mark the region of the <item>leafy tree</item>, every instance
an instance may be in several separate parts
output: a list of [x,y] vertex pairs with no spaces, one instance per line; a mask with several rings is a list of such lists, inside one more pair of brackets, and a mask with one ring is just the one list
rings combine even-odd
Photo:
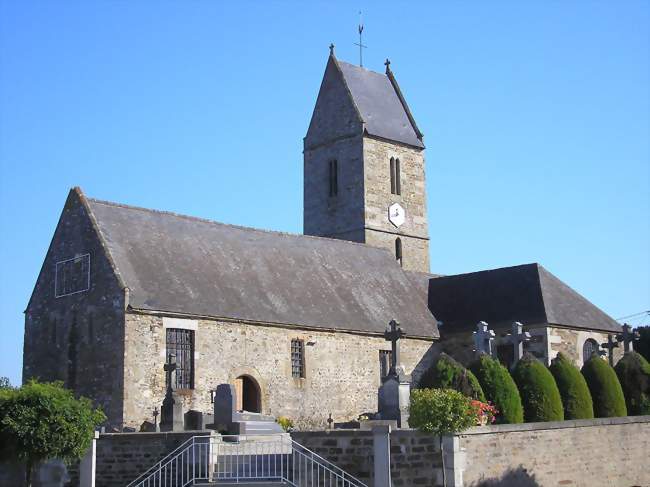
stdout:
[[581,370],[589,388],[592,397],[594,409],[594,413],[596,417],[610,417],[627,416],[627,411],[623,392],[621,385],[613,368],[597,355],[595,353],[584,365]]
[[[461,432],[477,424],[477,412],[472,407],[472,400],[468,397],[457,391],[449,389],[418,389],[411,392],[409,415],[409,426],[416,428],[424,432],[432,433],[439,436],[441,454],[443,449],[442,436],[446,434]],[[446,477],[443,453],[443,485],[446,485]]]
[[565,419],[589,419],[594,418],[593,403],[589,389],[585,380],[579,369],[563,354],[560,352],[552,362],[549,369],[553,376],[557,385],[562,401]]
[[453,389],[471,398],[485,403],[486,401],[483,391],[475,375],[447,354],[441,353],[438,359],[423,375],[419,383],[419,388]]
[[0,389],[5,389],[10,388],[12,387],[10,382],[9,378],[8,378],[4,376],[0,377]]
[[33,467],[42,461],[55,458],[70,461],[80,458],[90,445],[95,428],[106,419],[102,411],[92,407],[90,400],[83,398],[76,399],[71,391],[63,388],[62,383],[41,383],[31,381],[20,388],[12,389],[0,389],[0,457],[4,461],[18,460],[26,464],[25,472],[27,485],[31,486],[31,475]]
[[615,371],[623,390],[628,414],[633,415],[650,415],[650,365],[646,359],[638,353],[634,352],[627,352],[621,360],[615,365]]
[[498,410],[496,423],[523,423],[523,410],[520,395],[516,385],[507,369],[496,360],[485,354],[482,354],[477,361],[472,364],[470,368],[477,378],[488,401],[490,401]]
[[524,410],[525,422],[563,421],[564,415],[561,397],[553,376],[545,366],[531,354],[526,353],[517,363],[512,374],[521,396]]
[[638,331],[639,335],[639,340],[634,343],[634,347],[636,351],[640,354],[648,361],[650,361],[650,326],[642,326],[636,327],[636,331]]

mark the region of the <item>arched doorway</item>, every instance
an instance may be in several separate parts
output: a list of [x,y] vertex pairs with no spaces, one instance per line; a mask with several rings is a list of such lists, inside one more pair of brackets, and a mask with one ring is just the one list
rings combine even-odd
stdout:
[[247,375],[243,375],[235,378],[235,387],[237,394],[237,409],[246,411],[260,413],[261,411],[261,393],[259,385],[255,379]]

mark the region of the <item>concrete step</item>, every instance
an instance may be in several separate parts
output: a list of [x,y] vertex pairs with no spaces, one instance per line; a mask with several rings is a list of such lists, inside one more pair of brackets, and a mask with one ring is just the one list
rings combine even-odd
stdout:
[[258,481],[254,482],[248,481],[237,482],[225,481],[218,481],[220,482],[202,483],[195,483],[192,485],[199,487],[226,487],[230,486],[247,487],[269,487],[288,486],[292,484],[281,481]]

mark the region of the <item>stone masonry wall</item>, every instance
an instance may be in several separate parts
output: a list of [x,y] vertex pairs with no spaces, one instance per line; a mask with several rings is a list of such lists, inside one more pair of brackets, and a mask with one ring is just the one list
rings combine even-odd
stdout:
[[[304,149],[304,234],[337,238],[363,243],[364,192],[362,148],[361,136],[336,140],[314,149]],[[338,194],[334,197],[329,195],[329,163],[336,159],[338,167]]]
[[[595,340],[599,345],[607,342],[608,335],[606,333],[568,329],[554,327],[550,329],[550,342],[551,358],[555,358],[556,354],[561,352],[573,360],[576,366],[580,367],[584,364],[583,349],[586,340],[591,339]],[[615,364],[622,357],[624,352],[622,343],[618,348],[614,349],[613,359]]]
[[[429,237],[426,204],[424,151],[399,144],[367,137],[363,138],[363,154],[365,177],[365,211],[366,243],[387,248],[393,253],[395,252],[395,238],[400,237],[402,241],[403,265],[405,269],[429,273]],[[390,157],[399,158],[400,165],[401,195],[391,194],[390,170]],[[406,210],[406,222],[397,229],[388,219],[388,207],[394,203],[398,203]]]
[[181,433],[126,433],[102,434],[97,441],[96,480],[96,487],[123,487],[143,473],[160,460],[194,435],[209,435],[210,432],[193,431]]
[[510,425],[500,425],[475,428],[459,436],[459,447],[465,451],[463,486],[543,487],[550,486],[593,487],[625,487],[650,485],[650,471],[647,464],[650,447],[650,416]]
[[[98,406],[102,407],[111,425],[120,426],[122,422],[122,388],[124,309],[124,292],[121,288],[99,240],[77,190],[72,190],[66,202],[25,314],[25,332],[23,362],[23,382],[33,377],[45,381],[61,380],[77,394],[92,398]],[[79,256],[90,253],[90,288],[86,291],[59,297],[55,296],[56,263]]]
[[[397,430],[390,433],[391,467],[392,484],[396,487],[408,487],[422,485],[433,487],[441,486],[441,471],[442,461],[437,437],[412,430]],[[332,430],[326,431],[292,433],[292,439],[323,457],[370,486],[374,485],[374,461],[372,432],[363,430]]]
[[[184,321],[190,326],[195,326],[195,389],[184,393],[184,408],[212,412],[209,391],[221,383],[233,383],[238,376],[247,375],[260,385],[263,413],[291,418],[300,429],[324,427],[330,412],[335,421],[340,422],[357,418],[359,414],[377,410],[377,390],[380,384],[379,350],[390,350],[390,344],[382,337],[338,332],[308,331],[296,329],[208,320],[176,320],[174,326]],[[145,419],[151,421],[151,411],[160,405],[164,396],[165,380],[163,366],[166,357],[164,323],[167,319],[160,316],[129,313],[126,319],[125,415],[128,426],[138,427]],[[431,362],[437,346],[427,340],[405,339],[401,341],[401,360],[407,372],[412,372],[416,380]],[[306,375],[304,379],[292,379],[290,345],[293,338],[304,339]]]

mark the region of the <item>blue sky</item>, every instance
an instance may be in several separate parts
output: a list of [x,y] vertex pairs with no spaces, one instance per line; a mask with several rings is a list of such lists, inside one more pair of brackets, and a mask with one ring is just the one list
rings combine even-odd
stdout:
[[0,306],[3,339],[0,343],[0,374],[20,383],[24,311],[69,188],[78,184],[89,196],[245,225],[300,233],[302,229],[302,144],[325,65],[329,42],[335,42],[338,58],[356,63],[358,10],[364,10],[365,66],[381,72],[387,56],[426,140],[432,272],[450,274],[538,261],[615,318],[650,308],[650,5],[647,1],[429,2],[279,2],[155,1],[41,2],[0,0]]

